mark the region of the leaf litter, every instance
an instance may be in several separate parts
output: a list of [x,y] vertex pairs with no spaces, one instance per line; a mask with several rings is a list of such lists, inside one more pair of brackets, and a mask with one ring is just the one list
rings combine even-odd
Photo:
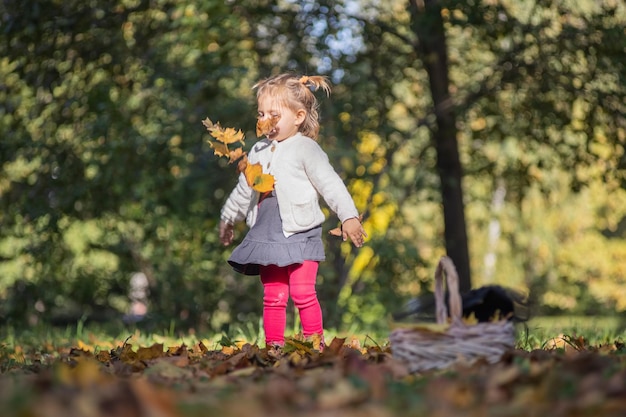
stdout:
[[584,338],[561,336],[548,343],[545,348],[528,351],[517,349],[511,350],[496,364],[480,363],[454,366],[443,371],[409,374],[402,363],[394,359],[391,346],[362,346],[357,339],[336,338],[320,353],[310,343],[292,337],[280,352],[249,344],[229,344],[217,350],[208,349],[203,343],[167,347],[160,343],[137,348],[127,341],[109,350],[98,351],[83,344],[59,352],[55,355],[19,353],[21,360],[9,359],[6,350],[0,349],[0,409],[3,416],[63,417],[116,416],[122,417],[251,416],[346,416],[375,417],[429,415],[434,417],[465,416],[612,416],[626,416],[626,349],[621,342],[594,347],[586,345]]

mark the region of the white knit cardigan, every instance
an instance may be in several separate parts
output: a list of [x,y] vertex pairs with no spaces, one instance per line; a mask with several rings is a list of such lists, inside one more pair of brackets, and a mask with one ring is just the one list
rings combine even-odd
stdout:
[[[314,140],[297,132],[297,134],[280,142],[263,139],[254,144],[248,156],[249,164],[261,163],[264,172],[273,175],[275,180],[275,190],[282,222],[283,233],[287,237],[295,233],[305,231],[322,224],[325,218],[319,204],[319,194],[343,224],[346,219],[358,217],[358,211],[344,183],[329,162],[328,156]],[[257,220],[259,193],[250,188],[242,172],[239,177],[238,183],[226,201],[221,211],[221,220],[233,224],[246,218],[247,224],[251,227]]]

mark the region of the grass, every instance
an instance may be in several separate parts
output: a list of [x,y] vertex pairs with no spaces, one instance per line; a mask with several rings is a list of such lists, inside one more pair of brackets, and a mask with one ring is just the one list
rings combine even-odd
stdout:
[[598,346],[626,340],[626,318],[613,316],[552,316],[550,317],[537,317],[524,324],[519,325],[518,344],[522,349],[528,350],[545,348],[555,341],[563,337],[570,338],[584,337],[588,346]]
[[[29,358],[45,356],[55,357],[65,350],[76,348],[97,352],[116,348],[126,342],[136,346],[150,346],[156,343],[161,343],[166,347],[183,345],[193,346],[201,342],[210,350],[217,350],[221,348],[224,340],[236,342],[247,342],[263,345],[261,323],[252,323],[239,327],[233,326],[229,334],[197,334],[193,332],[176,332],[174,324],[160,332],[146,332],[136,328],[115,325],[89,324],[79,323],[64,328],[39,326],[24,328],[18,328],[7,326],[0,329],[0,371],[7,366],[7,361],[11,361],[11,365],[28,362]],[[518,326],[518,347],[525,350],[542,349],[551,346],[560,339],[584,337],[587,346],[597,346],[626,340],[626,320],[615,317],[565,317],[538,317]],[[357,341],[363,346],[377,345],[382,347],[388,343],[387,334],[370,334],[362,330],[350,329],[344,332],[330,329],[326,331],[325,337],[329,341],[336,337]]]

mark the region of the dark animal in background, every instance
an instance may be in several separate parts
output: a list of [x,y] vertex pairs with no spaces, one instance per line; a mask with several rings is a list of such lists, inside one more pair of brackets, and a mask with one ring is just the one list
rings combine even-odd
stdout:
[[[474,316],[480,322],[488,322],[495,319],[498,320],[506,318],[513,321],[524,321],[528,320],[528,304],[525,296],[519,292],[512,289],[496,285],[490,285],[477,288],[461,295],[463,310],[463,317],[468,318]],[[405,311],[393,314],[394,320],[399,320],[414,316],[418,319],[434,319],[435,315],[435,302],[434,295],[430,294],[413,299],[408,303]],[[448,301],[447,293],[445,297],[447,307]]]

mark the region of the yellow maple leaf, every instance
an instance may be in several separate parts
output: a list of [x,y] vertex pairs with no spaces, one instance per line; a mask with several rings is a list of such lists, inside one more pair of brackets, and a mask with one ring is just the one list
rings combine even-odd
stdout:
[[261,164],[257,163],[255,164],[247,164],[247,165],[244,171],[244,174],[249,185],[255,190],[261,192],[268,192],[274,189],[274,178],[272,175],[263,173]]
[[212,136],[216,138],[216,140],[225,144],[232,144],[238,142],[244,143],[244,135],[242,131],[234,129],[229,127],[224,129],[215,129],[210,131]]
[[225,144],[230,144],[238,142],[244,143],[244,133],[240,130],[230,127],[224,128],[218,123],[213,123],[208,117],[201,122],[207,129],[211,135],[218,141]]

